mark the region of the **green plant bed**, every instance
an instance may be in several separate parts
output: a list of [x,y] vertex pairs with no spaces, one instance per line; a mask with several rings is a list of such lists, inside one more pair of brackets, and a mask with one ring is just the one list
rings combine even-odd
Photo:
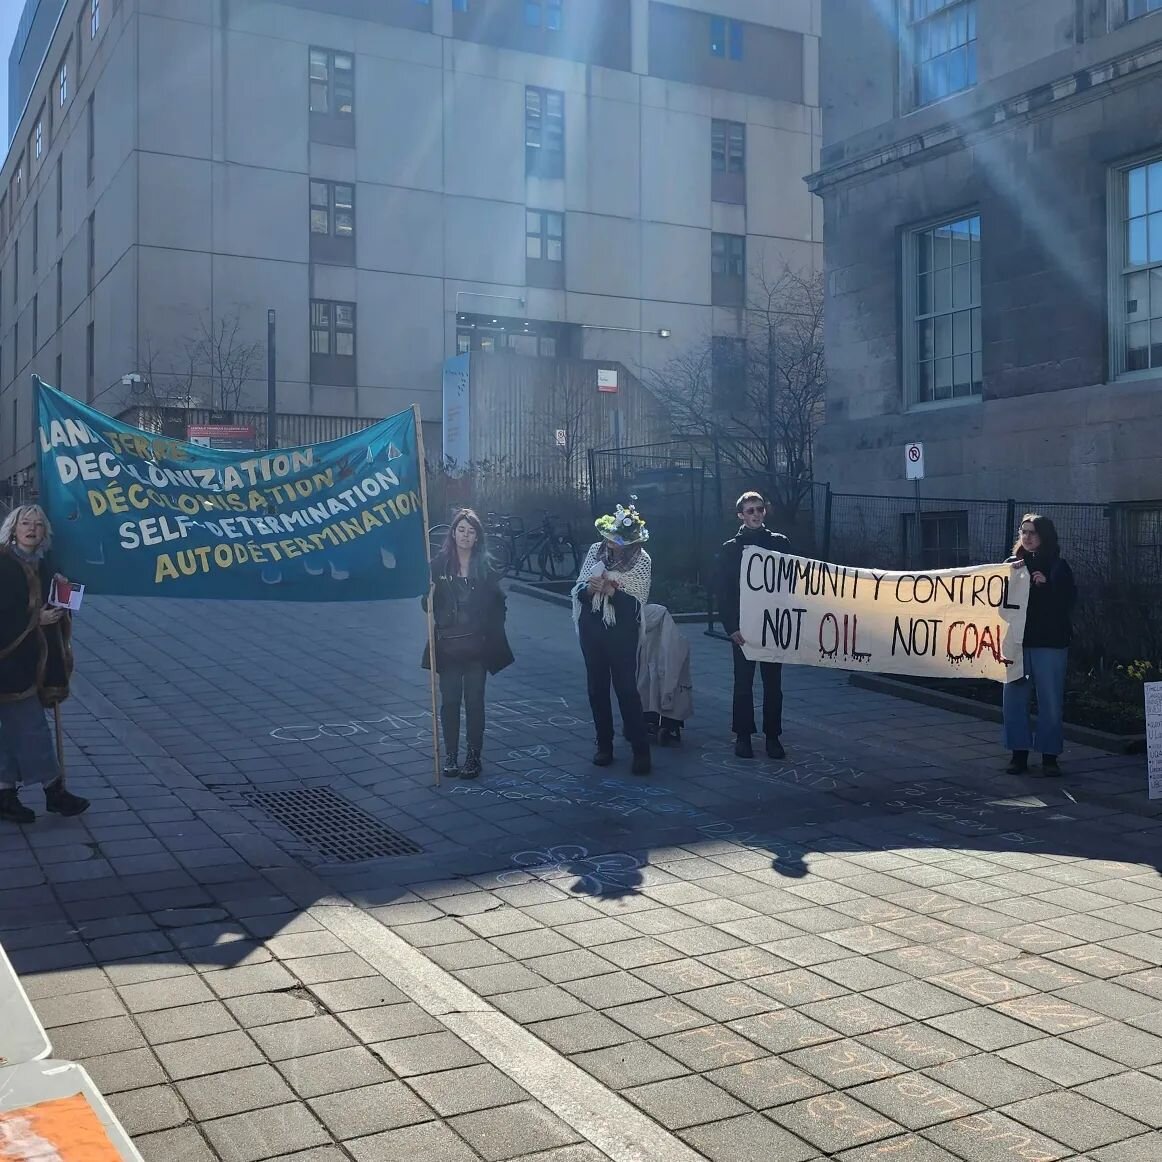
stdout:
[[671,614],[688,613],[705,613],[707,609],[707,596],[705,587],[690,582],[659,577],[655,574],[651,587],[650,602],[667,606]]
[[[1088,672],[1071,668],[1067,676],[1064,712],[1064,722],[1116,734],[1141,734],[1145,729],[1142,682],[1129,677],[1122,669]],[[1000,707],[1002,703],[1002,684],[979,679],[951,679],[896,676],[897,681]],[[1032,705],[1036,710],[1035,696]]]

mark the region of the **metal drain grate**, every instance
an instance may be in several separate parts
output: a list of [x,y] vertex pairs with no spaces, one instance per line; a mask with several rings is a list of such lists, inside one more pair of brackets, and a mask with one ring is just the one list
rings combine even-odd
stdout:
[[283,791],[245,793],[245,797],[250,804],[263,810],[288,831],[300,839],[329,861],[349,863],[382,858],[419,854],[422,850],[418,845],[326,787],[315,787]]

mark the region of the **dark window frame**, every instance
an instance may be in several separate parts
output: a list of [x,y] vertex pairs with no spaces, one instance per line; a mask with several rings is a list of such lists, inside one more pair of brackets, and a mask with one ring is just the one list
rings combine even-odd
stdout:
[[[565,212],[526,207],[526,283],[531,286],[553,289],[563,288],[565,284]],[[558,251],[556,258],[549,256],[553,248]],[[559,224],[559,230],[553,231],[554,222]],[[537,253],[531,253],[535,242]]]
[[[311,382],[318,385],[339,386],[356,386],[357,335],[357,307],[356,303],[337,300],[311,299],[309,306],[309,345]],[[339,353],[340,338],[350,335],[350,352]],[[341,312],[349,312],[350,324],[341,321]],[[325,336],[325,345],[320,342],[320,336]]]
[[742,62],[744,53],[744,34],[745,22],[715,14],[709,15],[709,47],[710,55],[723,59]]
[[[355,52],[313,45],[308,47],[308,110],[310,121],[311,140],[321,143],[352,147],[355,143]],[[339,74],[347,74],[341,82]],[[340,61],[349,62],[340,66]]]
[[563,30],[564,20],[564,0],[524,0],[524,22],[531,27],[543,28],[547,31],[556,32]]
[[711,180],[713,201],[734,204],[746,205],[746,123],[721,119],[713,119],[711,125]]
[[745,305],[746,281],[746,236],[715,232],[711,236],[711,276],[712,304],[717,306],[740,307]]
[[92,402],[95,392],[95,323],[91,320],[86,327],[86,402]]
[[711,342],[711,404],[715,411],[728,412],[746,409],[747,365],[747,343],[745,338],[733,336],[713,336]]
[[906,47],[909,58],[909,99],[913,108],[920,108],[975,87],[978,81],[977,52],[978,45],[977,0],[903,0],[907,29]]
[[563,91],[526,84],[524,121],[525,135],[525,157],[526,175],[549,179],[559,179],[565,177],[565,95]]
[[95,238],[95,211],[87,217],[86,254],[87,280],[87,293],[92,294],[96,285],[96,261]]
[[[975,563],[970,542],[969,511],[965,510],[926,511],[919,513],[919,569],[930,570],[965,567]],[[910,563],[917,560],[916,544],[917,513],[913,512],[902,513],[902,544],[905,560]]]
[[87,138],[86,149],[87,182],[88,186],[93,183],[95,175],[95,120],[94,95],[90,94],[86,104],[86,134]]
[[[310,255],[312,261],[335,265],[353,266],[355,262],[356,228],[355,183],[311,178],[309,182],[309,211]],[[344,221],[349,225],[346,230],[340,223]]]

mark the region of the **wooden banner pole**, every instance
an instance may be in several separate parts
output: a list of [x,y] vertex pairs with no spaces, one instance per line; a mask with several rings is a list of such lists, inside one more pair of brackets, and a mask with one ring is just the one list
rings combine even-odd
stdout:
[[60,703],[56,702],[53,707],[57,756],[60,773],[60,786],[65,787],[65,772],[64,747]]
[[[441,762],[436,684],[437,680],[436,649],[434,622],[434,578],[430,574],[426,607],[426,624],[429,656],[430,698],[434,764],[434,785],[438,788],[441,784]],[[415,427],[421,502],[423,517],[425,554],[430,553],[430,520],[428,502],[425,453],[421,418],[418,405],[412,404]]]

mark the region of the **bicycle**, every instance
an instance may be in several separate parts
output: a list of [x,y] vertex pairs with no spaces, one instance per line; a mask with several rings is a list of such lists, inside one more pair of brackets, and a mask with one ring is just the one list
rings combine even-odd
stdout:
[[502,518],[508,533],[508,543],[511,548],[513,574],[524,572],[538,576],[540,580],[551,581],[570,579],[576,576],[581,564],[582,556],[569,526],[565,526],[564,532],[557,532],[554,523],[556,519],[545,510],[541,525],[530,532],[525,529],[523,519],[511,517]]

